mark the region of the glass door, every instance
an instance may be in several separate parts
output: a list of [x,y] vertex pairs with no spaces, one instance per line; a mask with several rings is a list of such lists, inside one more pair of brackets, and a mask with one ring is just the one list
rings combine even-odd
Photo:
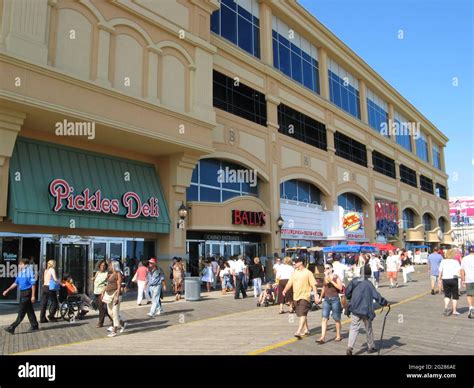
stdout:
[[72,276],[79,293],[87,293],[87,288],[88,270],[87,266],[88,258],[89,246],[84,244],[62,244],[61,272],[63,275],[67,273]]
[[20,251],[19,253],[20,245],[20,237],[0,237],[0,263],[1,267],[5,273],[0,278],[0,302],[19,302],[19,295],[18,288],[14,291],[10,292],[5,298],[3,295],[3,291],[7,289],[15,280],[16,268],[18,268]]

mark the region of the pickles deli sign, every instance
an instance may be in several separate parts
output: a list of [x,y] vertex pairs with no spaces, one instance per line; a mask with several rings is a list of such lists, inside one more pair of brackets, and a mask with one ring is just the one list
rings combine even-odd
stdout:
[[137,193],[129,191],[123,194],[121,199],[105,197],[99,189],[94,192],[87,187],[80,193],[75,193],[73,188],[65,179],[54,179],[49,186],[49,193],[54,199],[54,204],[53,211],[58,212],[62,210],[119,215],[124,213],[121,208],[125,209],[125,217],[128,219],[135,219],[140,217],[151,218],[159,218],[159,211],[158,198],[152,197],[144,202]]
[[265,216],[265,212],[258,212],[238,210],[232,210],[232,224],[237,225],[261,226],[264,226],[266,223]]

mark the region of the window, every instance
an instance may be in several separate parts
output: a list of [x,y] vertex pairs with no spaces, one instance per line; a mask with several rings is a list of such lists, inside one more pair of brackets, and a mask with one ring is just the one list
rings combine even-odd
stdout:
[[328,71],[330,94],[330,98],[333,103],[355,117],[360,119],[360,102],[358,86],[358,81],[351,74],[347,72],[336,63],[330,59],[328,61]]
[[446,226],[444,218],[440,217],[438,221],[438,225],[441,231],[444,233],[446,232]]
[[420,132],[420,136],[417,138],[416,142],[416,146],[417,156],[421,159],[426,162],[428,162],[428,146],[427,139],[426,135],[422,132]]
[[345,193],[338,196],[338,206],[340,206],[345,210],[352,211],[363,212],[363,203],[361,199],[357,195],[350,193]]
[[334,135],[335,146],[336,150],[336,155],[361,165],[367,167],[367,153],[365,145],[337,131]]
[[316,204],[321,204],[321,191],[315,186],[308,182],[301,181],[295,180],[289,180],[280,184],[280,198],[285,199]]
[[440,198],[446,200],[447,198],[447,194],[446,187],[442,185],[437,183],[436,186],[436,195]]
[[261,125],[266,125],[267,117],[265,95],[239,82],[237,87],[234,80],[214,70],[213,75],[213,103],[214,107],[218,108]]
[[204,159],[199,161],[193,172],[190,186],[187,190],[186,197],[187,201],[216,202],[223,202],[229,199],[239,196],[248,195],[258,197],[258,179],[255,172],[242,166],[232,163],[215,159]]
[[[387,124],[388,124],[388,108],[387,103],[380,98],[369,89],[367,89],[367,101],[368,121],[370,126],[376,131],[387,137],[391,138],[390,137]],[[382,131],[385,127],[385,133],[382,133]]]
[[420,175],[420,189],[431,194],[434,194],[433,181],[429,178],[422,175]]
[[297,82],[316,93],[320,93],[319,82],[319,69],[317,48],[311,44],[279,19],[273,15],[272,32],[274,67],[278,69],[285,74]]
[[415,213],[410,209],[405,209],[403,212],[402,220],[403,222],[403,227],[406,231],[406,229],[410,229],[415,227]]
[[211,31],[230,41],[255,57],[260,58],[260,45],[259,6],[257,0],[222,0],[220,8],[211,15]]
[[286,135],[293,137],[308,144],[323,150],[327,150],[327,137],[325,125],[281,103],[278,107],[278,114],[279,132]]
[[441,155],[439,147],[437,144],[433,143],[432,149],[433,159],[433,166],[440,170],[442,169],[441,162]]
[[402,182],[409,185],[414,187],[418,187],[417,180],[416,172],[413,170],[403,165],[400,165],[400,176],[401,182]]
[[411,123],[405,118],[395,111],[394,113],[395,133],[397,143],[407,150],[412,152],[411,135],[414,132],[411,129],[415,123]]
[[423,216],[423,222],[425,231],[431,231],[432,229],[432,219],[430,215],[431,214],[425,213]]
[[396,177],[395,170],[395,161],[392,159],[384,155],[377,151],[373,151],[372,156],[372,161],[374,166],[374,170],[389,177],[394,178]]

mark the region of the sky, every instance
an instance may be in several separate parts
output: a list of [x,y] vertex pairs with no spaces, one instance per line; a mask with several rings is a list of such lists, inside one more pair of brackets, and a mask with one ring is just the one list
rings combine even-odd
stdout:
[[450,139],[445,150],[446,172],[448,176],[449,197],[474,196],[474,68],[474,0],[299,0],[298,2],[347,45]]

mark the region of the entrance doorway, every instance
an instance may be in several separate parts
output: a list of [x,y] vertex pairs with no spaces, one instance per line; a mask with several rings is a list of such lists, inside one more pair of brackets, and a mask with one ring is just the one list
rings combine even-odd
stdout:
[[79,293],[86,293],[88,274],[88,258],[89,246],[85,244],[64,244],[62,247],[62,255],[60,268],[62,276],[66,273],[71,274]]

